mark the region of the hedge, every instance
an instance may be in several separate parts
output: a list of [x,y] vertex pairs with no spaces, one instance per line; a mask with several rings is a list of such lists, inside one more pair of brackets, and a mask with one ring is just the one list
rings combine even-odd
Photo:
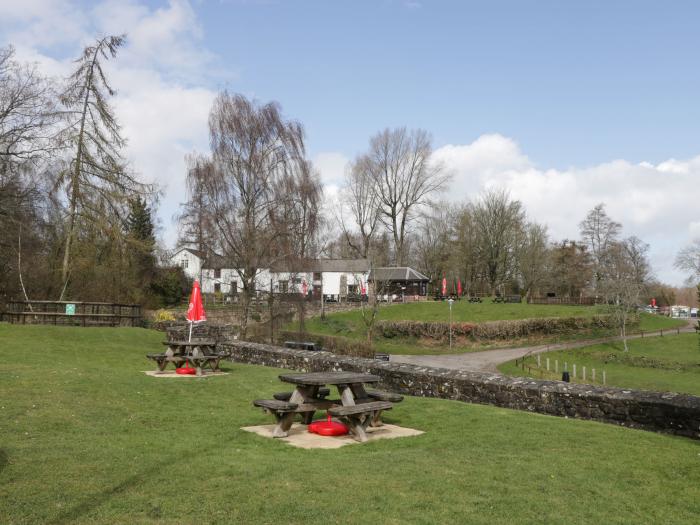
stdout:
[[[616,327],[614,319],[607,315],[599,315],[588,317],[540,318],[513,320],[492,321],[478,324],[461,322],[452,324],[452,337],[469,337],[482,340],[509,339],[525,337],[533,335],[566,334],[585,329],[600,328],[612,328]],[[449,338],[450,324],[445,322],[399,321],[378,321],[376,325],[377,334],[385,338],[402,337],[428,338],[442,341]],[[636,324],[636,320],[629,324]]]

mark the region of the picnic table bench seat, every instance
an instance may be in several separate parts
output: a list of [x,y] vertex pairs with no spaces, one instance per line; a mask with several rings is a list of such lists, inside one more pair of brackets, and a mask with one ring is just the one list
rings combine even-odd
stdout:
[[334,407],[328,409],[328,413],[343,420],[349,426],[351,431],[356,439],[361,442],[367,441],[366,429],[373,421],[377,421],[382,411],[393,409],[393,403],[386,401],[373,401],[369,402],[365,402],[355,405],[350,405]]
[[[294,392],[281,392],[273,394],[274,399],[282,401],[289,401],[293,393]],[[322,387],[318,389],[317,396],[318,398],[323,399],[329,395],[330,395],[330,389],[326,387]]]
[[375,400],[382,401],[386,401],[396,403],[403,401],[403,396],[399,394],[391,392],[380,391],[374,390],[367,390],[366,392],[368,397]]

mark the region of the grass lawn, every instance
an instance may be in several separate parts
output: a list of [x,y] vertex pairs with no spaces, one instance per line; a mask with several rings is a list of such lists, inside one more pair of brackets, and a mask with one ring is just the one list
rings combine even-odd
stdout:
[[141,372],[152,367],[143,354],[161,350],[161,333],[137,329],[0,326],[0,374],[0,415],[0,523],[307,523],[319,520],[340,523],[597,523],[697,523],[700,507],[700,442],[602,424],[434,399],[408,398],[385,418],[388,422],[427,431],[422,436],[349,446],[338,450],[302,450],[242,431],[239,427],[269,422],[270,418],[251,406],[251,401],[284,388],[277,378],[279,370],[238,364],[226,365],[231,375],[203,380],[171,380],[148,377]]
[[[583,317],[606,312],[602,307],[581,306],[516,304],[497,304],[487,300],[482,303],[470,303],[466,301],[455,302],[453,306],[453,321],[477,323],[500,320],[552,317]],[[365,340],[366,329],[359,309],[327,315],[325,320],[317,317],[306,320],[306,330],[311,333]],[[378,320],[398,320],[449,321],[448,303],[428,301],[384,306],[379,310]],[[586,333],[508,341],[473,342],[453,345],[452,353],[479,351],[491,348],[532,345],[589,338],[605,337],[613,333],[608,330],[593,330]],[[449,345],[432,342],[428,344],[415,338],[400,337],[389,339],[375,336],[374,345],[377,351],[395,354],[441,354],[450,353]],[[650,331],[686,325],[686,321],[643,313],[641,316],[639,329]],[[297,328],[296,323],[291,323],[288,327],[291,331]]]
[[[606,371],[608,385],[638,389],[679,392],[700,395],[700,350],[698,346],[698,335],[691,333],[661,337],[653,337],[628,341],[629,352],[625,353],[621,342],[608,343],[572,350],[552,352],[541,354],[541,363],[544,368],[545,359],[549,357],[552,370],[555,359],[559,361],[560,373],[541,371],[536,368],[536,358],[532,357],[526,360],[526,368],[529,364],[532,368],[531,377],[561,379],[561,365],[566,361],[571,372],[573,362],[577,364],[577,373],[580,381],[581,367],[586,366],[588,373],[587,383],[591,383],[590,372],[592,368],[597,368],[596,384],[602,381],[602,370]],[[515,366],[514,361],[500,365],[499,370],[506,374],[519,376],[528,375],[528,371]]]

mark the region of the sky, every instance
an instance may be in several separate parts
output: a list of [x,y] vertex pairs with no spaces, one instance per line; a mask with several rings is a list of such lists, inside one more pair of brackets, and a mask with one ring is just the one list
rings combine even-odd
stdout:
[[278,100],[286,116],[305,124],[308,153],[320,171],[330,201],[336,197],[347,163],[365,149],[371,136],[387,127],[425,128],[432,134],[436,157],[453,176],[442,198],[458,203],[476,199],[486,188],[504,188],[523,203],[530,219],[548,224],[551,239],[578,238],[578,225],[590,208],[603,201],[610,216],[623,224],[623,235],[637,235],[648,243],[656,277],[671,284],[682,284],[685,276],[672,266],[677,251],[700,235],[699,191],[700,169],[700,1],[455,1],[109,0],[90,2],[75,0],[0,0],[0,46],[12,44],[21,60],[36,62],[45,75],[67,77],[83,46],[102,35],[127,33],[128,43],[107,69],[117,94],[112,102],[128,143],[126,155],[135,171],[164,188],[158,213],[163,241],[172,248],[178,232],[172,219],[184,197],[185,153],[208,150],[207,116],[213,99],[222,88],[264,101]]

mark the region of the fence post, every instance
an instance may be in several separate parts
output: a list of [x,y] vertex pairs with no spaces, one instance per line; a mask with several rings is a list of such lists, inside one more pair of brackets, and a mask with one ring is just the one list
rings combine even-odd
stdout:
[[606,372],[604,369],[602,373],[603,375],[603,384],[606,385]]
[[539,369],[541,366],[541,358],[540,354],[537,354],[537,363]]
[[582,368],[582,380],[585,381],[586,381],[586,368],[584,365]]
[[555,373],[559,374],[558,373],[558,360],[559,359],[555,360]]
[[592,382],[595,382],[595,368],[592,368]]
[[550,359],[548,358],[546,358],[546,367],[547,371],[550,371]]

